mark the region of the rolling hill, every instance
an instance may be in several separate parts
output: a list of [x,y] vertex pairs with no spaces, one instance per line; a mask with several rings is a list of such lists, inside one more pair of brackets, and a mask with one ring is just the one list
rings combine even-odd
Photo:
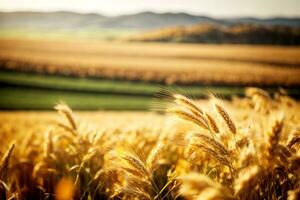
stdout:
[[229,26],[225,26],[212,24],[197,24],[199,25],[185,26],[181,26],[165,28],[150,31],[146,31],[130,38],[129,40],[133,41],[154,42],[169,42],[192,43],[227,44],[260,44],[283,45],[300,45],[300,27],[293,27],[273,25],[265,26],[267,25],[247,24],[241,24]]
[[166,13],[144,12],[134,14],[115,16],[111,17],[105,16],[95,13],[84,14],[64,11],[59,11],[57,12],[0,12],[0,28],[22,28],[65,29],[81,29],[90,28],[97,29],[101,28],[124,29],[136,29],[138,30],[153,29],[174,26],[185,26],[199,24],[214,24],[226,26],[244,23],[248,23],[260,25],[283,25],[291,27],[300,27],[300,18],[269,18],[265,19],[253,18],[215,18],[198,15],[193,15],[186,13]]

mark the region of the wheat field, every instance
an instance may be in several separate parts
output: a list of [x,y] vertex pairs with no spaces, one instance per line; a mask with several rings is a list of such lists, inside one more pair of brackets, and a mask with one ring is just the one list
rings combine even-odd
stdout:
[[56,112],[0,112],[0,155],[2,159],[0,169],[0,199],[57,199],[61,200],[74,199],[119,199],[145,199],[166,200],[181,199],[214,200],[222,199],[243,200],[264,199],[268,200],[279,199],[297,200],[300,196],[300,102],[290,98],[282,88],[272,96],[258,88],[247,88],[245,98],[234,98],[229,102],[212,95],[206,100],[192,99],[177,93],[167,91],[160,93],[155,109],[161,112],[74,112],[64,102],[55,106]]
[[107,42],[87,41],[82,40],[74,41],[66,40],[26,39],[0,39],[0,69],[33,72],[47,74],[55,74],[112,79],[142,81],[149,81],[167,84],[205,84],[238,85],[293,86],[299,86],[300,67],[300,47],[269,46],[192,44],[174,44],[152,43]]

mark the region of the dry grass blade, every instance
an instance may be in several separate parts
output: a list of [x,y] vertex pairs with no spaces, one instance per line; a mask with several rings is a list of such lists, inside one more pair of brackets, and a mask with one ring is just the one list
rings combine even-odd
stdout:
[[7,173],[8,169],[9,161],[11,157],[15,144],[14,143],[12,144],[11,145],[8,150],[3,157],[2,160],[0,168],[0,180],[4,181],[5,182],[7,178]]
[[233,121],[230,117],[228,113],[226,111],[221,105],[217,104],[215,104],[215,107],[217,111],[225,122],[227,126],[232,133],[236,134],[236,127]]

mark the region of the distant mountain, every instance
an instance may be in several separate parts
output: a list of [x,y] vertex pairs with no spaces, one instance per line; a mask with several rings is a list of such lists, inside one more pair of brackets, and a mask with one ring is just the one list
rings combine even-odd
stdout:
[[3,28],[48,28],[52,29],[57,28],[65,29],[76,28],[74,29],[80,28],[98,26],[105,17],[101,15],[92,13],[90,14],[82,14],[71,12],[67,12],[61,11],[63,12],[46,12],[48,13],[40,12],[10,12],[8,13],[0,12],[0,27]]
[[59,11],[61,12],[0,12],[0,28],[28,28],[69,29],[98,28],[129,29],[136,29],[140,30],[161,28],[173,26],[185,26],[199,24],[214,24],[226,26],[244,23],[247,23],[263,25],[283,25],[291,27],[300,27],[300,18],[270,18],[266,19],[252,18],[214,18],[203,16],[187,14],[188,13],[163,13],[145,12],[128,15],[122,15],[113,17],[109,17],[94,13],[86,14],[75,13],[73,12]]
[[148,29],[161,28],[170,26],[187,25],[191,25],[201,23],[220,23],[220,21],[215,19],[203,16],[197,16],[184,13],[164,13],[158,14],[160,13],[146,12],[130,15],[123,15],[115,17],[107,18],[101,25],[102,27],[115,28],[125,28],[144,29]]

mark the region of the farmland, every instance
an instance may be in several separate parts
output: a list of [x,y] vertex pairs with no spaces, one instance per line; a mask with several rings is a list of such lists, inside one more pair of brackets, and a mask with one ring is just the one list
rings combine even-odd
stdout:
[[170,84],[221,84],[232,85],[236,84],[241,85],[268,85],[295,86],[299,85],[300,47],[294,47],[247,46],[239,45],[224,45],[220,46],[214,45],[158,44],[160,43],[148,44],[138,43],[116,42],[107,43],[103,42],[93,42],[81,41],[71,42],[55,40],[56,41],[36,40],[22,40],[0,40],[1,47],[0,54],[1,68],[30,71],[49,74],[61,74],[79,76],[86,76],[102,78],[126,80],[147,81]]
[[168,42],[199,43],[226,44],[256,44],[289,45],[300,45],[300,29],[296,27],[278,26],[270,25],[266,26],[255,24],[245,24],[239,24],[231,26],[221,26],[214,24],[200,24],[196,25],[186,26],[169,27],[161,29],[149,31],[132,37],[131,40],[136,41],[142,41],[149,42],[153,41]]
[[[143,43],[83,41],[32,39],[22,39],[1,39],[0,58],[0,109],[0,156],[2,160],[0,166],[0,199],[79,199],[145,200],[202,199],[246,200],[251,199],[299,199],[299,140],[300,104],[290,96],[299,96],[300,72],[299,47],[252,46],[234,45],[208,45]],[[244,87],[257,85],[267,89],[248,88]],[[53,112],[53,107],[58,113]]]
[[[241,200],[261,198],[270,199],[299,199],[299,137],[300,107],[299,103],[286,95],[284,91],[278,91],[274,97],[259,89],[249,88],[246,92],[248,98],[236,98],[230,102],[212,97],[208,100],[194,101],[176,93],[166,93],[166,104],[161,104],[164,114],[144,112],[73,112],[66,104],[59,104],[54,108],[59,112],[0,112],[0,155],[3,159],[0,167],[1,185],[0,190],[2,199],[10,198],[31,199],[149,199],[208,199],[215,198]],[[268,185],[268,190],[264,190],[264,185]]]
[[243,86],[262,86],[272,93],[280,87],[286,88],[289,94],[293,96],[299,97],[300,71],[299,47],[254,46],[236,45],[220,45],[167,44],[153,43],[132,43],[117,41],[112,42],[83,40],[70,41],[62,38],[54,40],[50,38],[45,39],[31,38],[23,39],[1,38],[0,43],[0,71],[1,93],[0,105],[1,109],[51,109],[53,105],[61,100],[66,102],[75,109],[139,110],[147,110],[151,108],[155,94],[163,88],[168,90],[177,91],[196,97],[205,97],[210,91],[228,98],[232,95],[243,95]]
[[[0,71],[0,81],[1,85],[0,94],[0,107],[3,109],[33,109],[40,110],[51,109],[54,104],[62,100],[77,109],[90,110],[106,109],[104,110],[147,110],[151,109],[152,105],[155,101],[155,94],[164,89],[175,91],[181,91],[186,94],[196,97],[205,97],[208,93],[213,91],[228,98],[232,94],[243,95],[243,89],[238,87],[214,86],[175,86],[177,85],[164,86],[152,83],[140,83],[125,81],[102,80],[82,78],[47,75],[40,75],[27,73]],[[296,96],[298,95],[298,89],[289,89],[289,93]],[[270,92],[274,92],[277,88],[270,88]]]

